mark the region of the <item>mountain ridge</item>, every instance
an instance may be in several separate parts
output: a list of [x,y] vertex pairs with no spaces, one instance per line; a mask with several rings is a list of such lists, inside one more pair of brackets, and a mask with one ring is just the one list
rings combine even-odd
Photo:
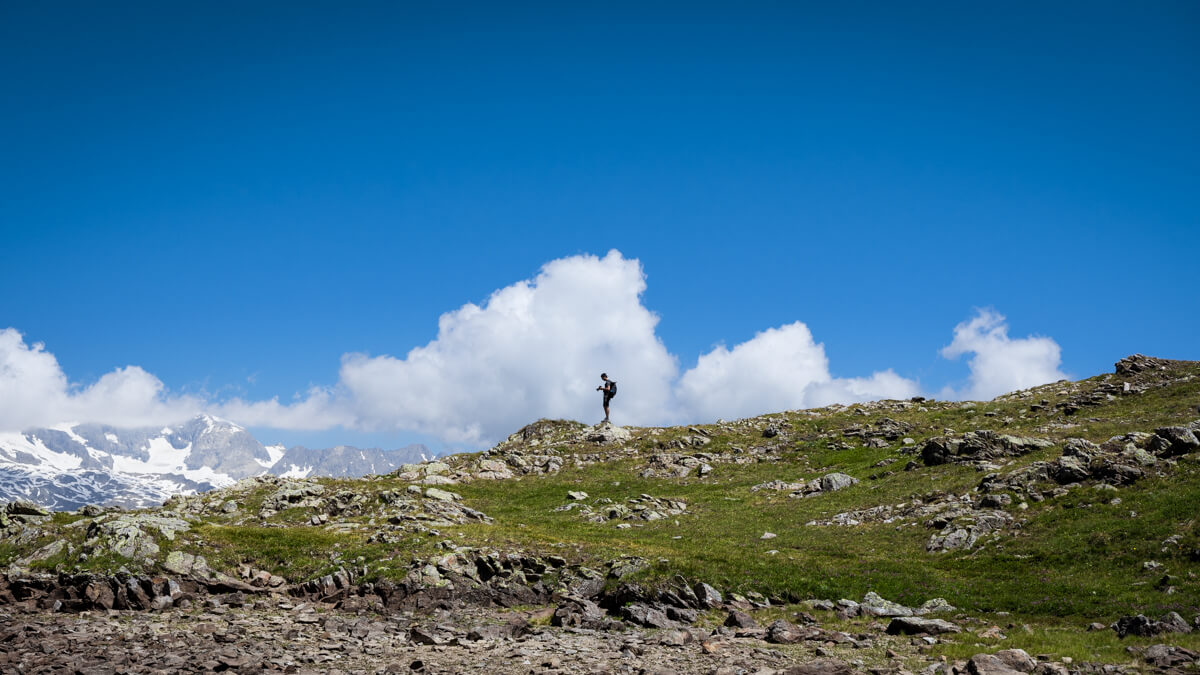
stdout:
[[390,451],[373,448],[362,449],[343,446],[321,449],[262,445],[248,430],[230,421],[203,414],[181,422],[159,427],[121,428],[108,425],[67,423],[15,433],[0,433],[0,501],[24,499],[58,510],[71,510],[89,504],[135,508],[155,505],[176,494],[192,494],[230,485],[243,478],[271,473],[302,477],[322,475],[346,477],[386,472],[429,453],[427,447],[417,444]]

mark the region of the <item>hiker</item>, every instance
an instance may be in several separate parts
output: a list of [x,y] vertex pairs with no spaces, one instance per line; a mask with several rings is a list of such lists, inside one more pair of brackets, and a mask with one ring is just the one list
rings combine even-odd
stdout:
[[610,380],[605,372],[600,376],[604,383],[599,387],[597,387],[597,391],[603,391],[603,407],[605,414],[604,422],[609,422],[609,406],[611,399],[617,394],[617,384],[615,380]]

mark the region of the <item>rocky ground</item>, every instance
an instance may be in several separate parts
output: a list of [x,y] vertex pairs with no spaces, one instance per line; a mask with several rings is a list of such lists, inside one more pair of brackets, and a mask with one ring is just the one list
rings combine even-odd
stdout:
[[[474,609],[467,611],[404,612],[391,615],[343,611],[277,596],[256,599],[232,596],[208,598],[202,607],[155,612],[107,610],[66,615],[43,611],[0,613],[0,673],[172,673],[176,672],[401,673],[672,673],[739,674],[944,673],[1065,675],[1072,672],[1121,672],[1129,669],[1034,657],[1016,648],[953,663],[922,656],[939,633],[963,630],[956,624],[942,619],[903,617],[873,621],[855,633],[824,629],[808,612],[793,612],[797,624],[780,618],[762,627],[751,613],[724,610],[725,624],[712,628],[684,627],[654,631],[604,619],[599,627],[550,625],[546,622],[562,624],[563,606],[529,610]],[[1196,663],[1197,653],[1161,645],[1140,652],[1144,665],[1167,671],[1185,672]],[[880,599],[873,611],[894,614],[896,605]]]

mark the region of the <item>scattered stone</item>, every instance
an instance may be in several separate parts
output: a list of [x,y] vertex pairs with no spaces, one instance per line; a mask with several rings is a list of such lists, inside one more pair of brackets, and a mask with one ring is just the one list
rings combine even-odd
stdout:
[[884,599],[873,591],[867,593],[859,606],[860,614],[880,617],[906,617],[914,615],[914,610],[894,602]]
[[924,618],[912,616],[898,616],[890,621],[886,629],[887,633],[891,635],[918,635],[922,634],[937,635],[948,633],[958,633],[962,630],[960,626],[944,620]]
[[722,604],[723,600],[722,595],[714,588],[706,583],[701,582],[696,584],[693,588],[697,600],[702,607],[709,608],[713,608]]
[[757,628],[758,624],[750,615],[737,610],[732,610],[728,615],[723,625],[730,627],[748,629]]

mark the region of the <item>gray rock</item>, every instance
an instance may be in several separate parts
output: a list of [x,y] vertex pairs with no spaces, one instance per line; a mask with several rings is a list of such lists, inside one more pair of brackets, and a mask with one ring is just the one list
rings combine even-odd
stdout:
[[1155,429],[1155,435],[1164,441],[1158,445],[1163,446],[1159,454],[1168,457],[1182,455],[1200,450],[1200,440],[1191,428],[1179,426]]
[[922,604],[921,607],[915,610],[913,614],[922,615],[933,613],[951,612],[956,611],[956,608],[943,598],[934,598]]
[[644,558],[632,556],[610,562],[608,577],[612,579],[619,579],[636,573],[649,568],[650,562]]
[[914,615],[914,610],[892,601],[887,600],[872,591],[867,593],[862,601],[859,605],[860,614],[881,617],[906,617]]
[[1141,614],[1123,616],[1112,626],[1120,639],[1130,635],[1147,637],[1169,632],[1188,633],[1193,629],[1176,612],[1170,612],[1160,621],[1153,620]]
[[551,619],[552,625],[563,627],[596,628],[602,626],[606,620],[603,610],[596,604],[586,599],[570,597],[564,600],[556,609]]
[[1017,648],[1011,648],[996,652],[994,656],[1011,668],[1020,672],[1028,673],[1034,670],[1037,665],[1037,661],[1031,657],[1028,653],[1021,649]]
[[1064,455],[1051,464],[1048,470],[1051,477],[1054,481],[1061,485],[1080,482],[1090,477],[1086,460],[1076,456],[1068,456]]
[[603,423],[591,429],[585,436],[588,441],[596,443],[605,444],[628,441],[632,435],[628,430],[621,427],[606,423]]
[[17,500],[9,503],[5,506],[4,511],[8,516],[24,516],[47,517],[51,515],[50,511],[32,502],[25,500]]
[[819,487],[821,492],[829,492],[843,489],[859,483],[858,479],[852,477],[846,474],[838,472],[834,472],[821,477],[818,482]]
[[887,633],[891,635],[914,635],[921,634],[938,635],[946,633],[961,633],[961,627],[953,623],[939,619],[933,619],[910,616],[900,616],[892,619],[886,629]]
[[1200,655],[1193,651],[1176,646],[1161,644],[1148,647],[1142,654],[1142,660],[1148,664],[1163,669],[1180,667],[1200,662]]
[[758,628],[758,623],[750,615],[737,610],[733,610],[728,615],[723,625],[729,627],[747,629]]
[[1016,675],[1022,672],[1011,667],[997,656],[989,654],[977,654],[971,658],[968,664],[968,672],[972,675]]
[[622,617],[638,625],[650,628],[662,629],[674,627],[674,622],[667,618],[666,614],[661,610],[642,603],[634,603],[620,609]]
[[462,499],[461,496],[455,493],[439,489],[435,487],[430,487],[424,490],[423,495],[427,498],[445,502],[459,501]]
[[697,599],[701,606],[707,608],[712,608],[721,605],[723,601],[722,595],[714,588],[706,583],[701,582],[696,584],[693,589]]
[[150,560],[156,557],[160,550],[153,533],[156,532],[168,540],[173,541],[177,533],[189,530],[191,525],[179,518],[146,514],[123,514],[104,520],[96,520],[89,525],[85,544],[90,551],[95,552],[108,551],[127,558],[138,560]]

